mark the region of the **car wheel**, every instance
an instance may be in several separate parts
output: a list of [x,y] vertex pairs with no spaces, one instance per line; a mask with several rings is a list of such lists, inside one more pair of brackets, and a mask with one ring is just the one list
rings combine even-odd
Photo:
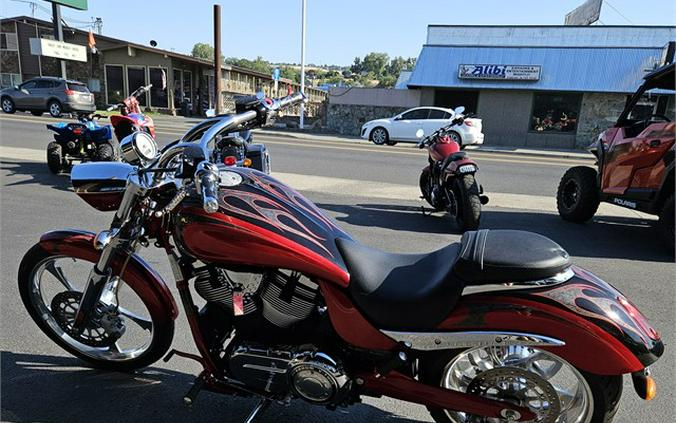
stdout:
[[51,116],[57,118],[61,116],[62,112],[62,107],[61,103],[55,100],[52,100],[48,105],[48,109]]
[[675,199],[673,193],[665,202],[659,215],[659,228],[664,242],[668,250],[672,253],[674,253],[675,247],[675,205],[674,203]]
[[456,131],[452,131],[448,134],[452,141],[456,142],[459,145],[460,149],[464,149],[465,146],[464,146],[462,142],[462,138],[459,133],[455,132]]
[[591,219],[596,212],[600,203],[600,198],[597,180],[597,171],[592,168],[584,166],[576,166],[566,171],[559,184],[557,194],[557,208],[561,217],[565,220],[577,223],[582,223]]
[[372,130],[370,135],[370,139],[374,144],[378,145],[382,145],[388,142],[389,140],[389,135],[386,129],[382,127],[376,127],[376,128]]
[[34,116],[42,116],[43,112],[41,111],[31,111],[31,114]]
[[12,99],[8,97],[3,97],[1,101],[2,110],[6,113],[11,114],[15,113],[16,109],[15,110],[15,105]]

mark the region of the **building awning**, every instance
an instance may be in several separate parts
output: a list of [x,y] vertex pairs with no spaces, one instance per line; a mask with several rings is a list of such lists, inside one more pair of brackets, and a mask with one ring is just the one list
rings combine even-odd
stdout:
[[[408,83],[409,88],[427,87],[469,89],[519,89],[528,90],[633,93],[642,82],[643,77],[661,61],[663,48],[627,48],[535,47],[481,47],[424,45]],[[508,65],[539,66],[539,80],[521,80],[463,79],[459,78],[459,65]]]

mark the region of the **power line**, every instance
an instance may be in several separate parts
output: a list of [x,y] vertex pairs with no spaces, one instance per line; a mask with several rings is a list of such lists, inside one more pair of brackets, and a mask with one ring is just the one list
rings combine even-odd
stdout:
[[633,25],[634,23],[623,14],[607,0],[605,0],[605,4],[606,4],[610,7],[618,14],[628,22]]

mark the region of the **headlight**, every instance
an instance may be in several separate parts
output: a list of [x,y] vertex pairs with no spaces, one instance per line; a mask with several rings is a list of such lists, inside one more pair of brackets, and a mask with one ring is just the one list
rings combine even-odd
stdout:
[[157,145],[153,138],[148,134],[144,132],[136,132],[124,138],[120,144],[121,151],[123,159],[128,163],[135,165],[154,159],[157,154]]

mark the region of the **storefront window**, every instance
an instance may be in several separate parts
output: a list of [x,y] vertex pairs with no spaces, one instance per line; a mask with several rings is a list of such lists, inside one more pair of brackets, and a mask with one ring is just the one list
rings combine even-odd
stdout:
[[[128,90],[130,94],[139,88],[147,85],[146,81],[145,68],[143,67],[135,67],[127,66],[127,80]],[[147,105],[146,100],[146,95],[145,93],[140,96],[137,99],[140,105],[145,106]]]
[[105,79],[107,98],[107,104],[116,104],[121,102],[124,98],[123,73],[123,67],[116,65],[105,65]]
[[562,133],[575,133],[577,126],[582,94],[544,93],[536,93],[534,96],[533,111],[530,129],[535,132]]
[[151,104],[152,107],[161,108],[168,108],[167,77],[167,71],[163,68],[149,68],[150,83],[153,85],[150,90]]
[[183,74],[183,90],[184,96],[188,101],[192,101],[192,73],[189,71],[184,71]]

